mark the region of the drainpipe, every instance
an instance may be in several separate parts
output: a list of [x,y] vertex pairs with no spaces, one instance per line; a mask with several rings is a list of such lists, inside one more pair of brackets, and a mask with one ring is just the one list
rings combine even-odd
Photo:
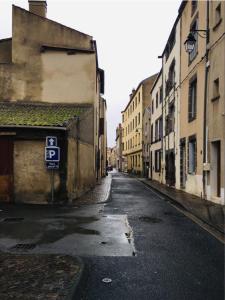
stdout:
[[206,189],[206,178],[207,180],[206,172],[204,169],[204,164],[207,163],[208,160],[207,153],[208,140],[207,135],[207,101],[208,93],[207,95],[208,81],[208,67],[209,69],[208,61],[208,57],[209,51],[208,47],[209,39],[209,1],[208,0],[206,6],[207,4],[206,22],[207,20],[206,29],[206,51],[205,58],[206,56],[205,69],[205,81],[204,100],[204,106],[203,133],[203,198],[205,199],[207,198]]

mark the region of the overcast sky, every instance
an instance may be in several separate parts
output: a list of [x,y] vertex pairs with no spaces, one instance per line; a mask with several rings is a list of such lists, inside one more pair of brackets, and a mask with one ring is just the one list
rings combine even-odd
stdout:
[[[121,120],[121,112],[125,107],[129,99],[129,95],[132,89],[136,87],[145,78],[159,71],[161,66],[161,61],[157,58],[162,52],[177,15],[178,10],[181,0],[132,0],[68,0],[47,0],[48,8],[47,17],[61,23],[88,34],[92,36],[97,41],[99,61],[99,66],[105,70],[106,83],[105,90],[105,96],[108,108],[107,112],[108,126],[108,146],[114,146],[115,142],[115,131],[116,127]],[[0,0],[0,38],[11,37],[11,5],[13,4],[28,9],[28,0]]]

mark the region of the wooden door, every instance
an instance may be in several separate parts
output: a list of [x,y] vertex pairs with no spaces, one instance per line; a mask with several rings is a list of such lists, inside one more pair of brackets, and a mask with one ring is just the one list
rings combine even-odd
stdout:
[[8,202],[12,201],[13,189],[13,140],[9,138],[5,137],[0,137],[0,201]]

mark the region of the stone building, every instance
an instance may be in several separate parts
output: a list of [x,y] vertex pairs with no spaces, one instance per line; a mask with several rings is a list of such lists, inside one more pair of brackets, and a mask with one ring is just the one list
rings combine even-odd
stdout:
[[149,177],[150,179],[160,181],[158,182],[163,183],[163,176],[164,172],[161,170],[165,167],[162,165],[163,155],[163,100],[162,77],[162,69],[158,75],[151,90],[151,98],[152,100],[150,108],[151,113],[150,124],[150,141],[151,145],[150,150],[150,160]]
[[47,4],[44,0],[37,1],[29,0],[30,12],[16,6],[12,7],[12,38],[0,40],[0,180],[0,199],[8,201],[46,203],[50,201],[51,197],[50,173],[45,167],[45,137],[51,135],[58,137],[58,144],[61,149],[61,158],[58,169],[54,171],[55,175],[55,189],[56,199],[62,201],[71,201],[95,185],[98,172],[100,96],[104,91],[104,73],[98,66],[96,42],[88,35],[62,25],[46,18]]
[[107,165],[112,167],[115,168],[116,168],[117,157],[116,152],[116,146],[111,148],[109,146],[107,149],[107,163],[108,161]]
[[141,81],[136,89],[133,89],[130,95],[130,99],[126,107],[122,112],[122,129],[124,133],[123,137],[122,142],[124,146],[123,151],[123,156],[126,157],[127,163],[127,171],[132,172],[136,174],[142,174],[143,170],[143,158],[142,135],[142,121],[144,109],[149,105],[150,101],[150,91],[153,84],[158,74],[156,74]]

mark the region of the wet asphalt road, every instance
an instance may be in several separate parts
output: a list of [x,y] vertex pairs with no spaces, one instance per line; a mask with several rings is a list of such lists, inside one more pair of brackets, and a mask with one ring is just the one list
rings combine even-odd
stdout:
[[[184,300],[224,300],[224,245],[217,240],[207,232],[171,206],[167,199],[151,190],[136,179],[118,173],[113,175],[111,195],[111,199],[104,207],[103,215],[126,215],[133,234],[135,256],[86,256],[82,258],[86,264],[86,277],[81,287],[81,292],[74,299],[102,300],[143,299],[159,300],[173,299]],[[112,279],[112,283],[103,283],[102,279],[106,277]]]

